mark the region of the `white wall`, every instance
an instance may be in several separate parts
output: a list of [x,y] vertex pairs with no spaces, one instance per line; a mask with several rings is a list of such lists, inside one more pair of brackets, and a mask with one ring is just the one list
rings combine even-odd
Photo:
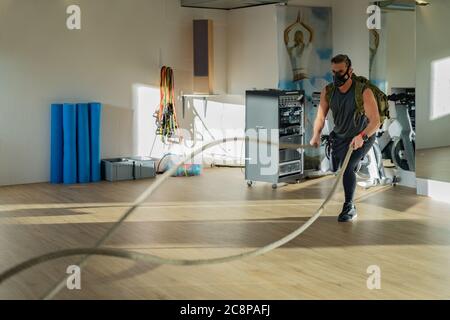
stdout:
[[[418,150],[416,157],[416,168],[426,168],[426,170],[418,170],[418,193],[430,196],[448,202],[448,190],[450,190],[450,177],[447,173],[448,164],[426,156],[433,153],[437,150],[424,150],[439,147],[439,154],[443,157],[450,155],[450,44],[448,40],[448,31],[450,27],[450,2],[446,0],[432,0],[430,6],[417,8],[417,29],[416,33],[417,51],[416,79],[417,83],[416,99],[417,105],[416,111],[417,131],[416,143]],[[432,66],[436,63],[440,63],[435,68]]]
[[[279,67],[278,69],[277,14],[276,5],[267,5],[258,7],[233,10],[229,12],[228,21],[229,30],[228,37],[228,93],[232,95],[238,95],[243,105],[244,99],[245,90],[256,88],[260,89],[267,88],[278,88],[278,83]],[[332,6],[332,0],[291,0],[288,5],[325,6]]]
[[415,70],[416,58],[416,44],[415,40],[416,19],[416,15],[414,11],[390,11],[386,13],[387,41],[387,73],[386,78],[388,82],[388,90],[393,87],[410,87],[414,88],[416,84],[416,74]]
[[367,77],[369,76],[369,34],[366,23],[368,16],[366,13],[369,3],[367,0],[334,0],[333,5],[333,44],[334,54],[345,53],[349,55],[352,60],[354,70],[356,74]]
[[[432,64],[437,61],[450,57],[450,45],[448,40],[449,36],[450,24],[449,18],[450,14],[450,1],[446,0],[433,0],[429,6],[417,8],[417,64],[416,68],[417,74],[417,93],[416,97],[417,103],[416,115],[417,119],[417,148],[422,149],[446,146],[450,145],[450,79],[450,72],[443,76],[445,80],[439,82],[445,86],[439,93],[445,104],[447,115],[433,119],[432,98],[430,93],[434,90],[432,83]],[[447,63],[447,70],[450,69]]]
[[[82,31],[68,31],[65,26],[67,2],[56,0],[24,0],[18,1],[0,0],[0,185],[47,181],[49,177],[50,137],[49,105],[53,102],[64,101],[71,102],[96,100],[104,103],[102,147],[102,158],[137,153],[148,154],[154,137],[153,119],[147,116],[152,113],[158,101],[159,67],[164,64],[172,66],[175,70],[177,91],[191,92],[192,88],[192,18],[210,18],[214,20],[215,71],[215,91],[223,95],[212,99],[203,119],[209,129],[244,129],[244,91],[253,88],[275,88],[278,82],[277,36],[276,31],[276,6],[266,6],[230,11],[208,10],[181,8],[178,0],[72,0],[69,4],[80,4],[82,9]],[[367,0],[296,0],[289,4],[333,6],[334,52],[345,52],[351,55],[358,74],[368,74],[368,33],[365,27]],[[193,106],[201,116],[204,111],[201,101],[189,101],[185,119],[179,119],[183,128],[192,128],[192,123],[196,124],[196,132],[207,140],[212,139],[206,131],[198,116],[194,115]],[[234,144],[225,148],[216,148],[212,153],[232,158],[240,155],[240,144]],[[164,152],[162,144],[157,142],[152,156],[159,156]],[[176,107],[181,116],[181,100]],[[226,135],[218,132],[215,137]]]
[[276,13],[275,6],[271,5],[233,10],[229,12],[228,21],[229,28],[228,39],[228,93],[243,96],[246,90],[256,88],[260,89],[267,88],[276,88],[278,84],[277,29]]
[[[276,88],[278,84],[278,73],[276,5],[235,10],[231,11],[229,15],[228,56],[228,89],[230,94],[235,94],[243,97],[245,90],[255,88]],[[334,54],[343,53],[349,54],[353,61],[355,70],[358,74],[368,76],[369,70],[369,51],[368,47],[369,39],[368,31],[366,25],[368,0],[291,0],[288,5],[325,6],[331,6],[333,11],[333,42]]]
[[[159,68],[164,63],[174,68],[176,75],[176,88],[189,93],[192,89],[192,19],[197,18],[212,18],[215,24],[215,65],[216,69],[215,86],[218,92],[226,92],[226,12],[222,11],[181,8],[178,0],[72,0],[69,4],[80,4],[82,11],[82,31],[69,31],[65,26],[67,1],[53,0],[0,0],[0,185],[48,181],[49,177],[50,141],[50,120],[49,105],[54,102],[101,101],[104,105],[102,139],[102,157],[133,154],[133,118],[133,107],[137,107],[138,99],[133,94],[136,85],[151,88],[159,88]],[[147,105],[152,111],[157,105]]]

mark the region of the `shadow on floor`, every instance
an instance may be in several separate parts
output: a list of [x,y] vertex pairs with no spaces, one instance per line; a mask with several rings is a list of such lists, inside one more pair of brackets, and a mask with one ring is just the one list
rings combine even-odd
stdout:
[[[13,218],[34,217],[47,217],[70,216],[83,216],[91,214],[90,212],[84,212],[76,211],[77,208],[60,208],[56,209],[36,209],[20,210],[16,210],[4,211],[0,212],[0,222],[2,218]],[[89,209],[84,207],[79,209]]]
[[[184,248],[188,247],[209,248],[254,248],[261,247],[279,239],[301,226],[309,218],[305,217],[246,220],[171,221],[150,221],[124,222],[120,228],[116,231],[106,245],[133,248]],[[402,220],[368,220],[364,219],[346,224],[338,223],[336,216],[322,216],[306,231],[298,238],[285,245],[285,247],[301,247],[305,248],[328,247],[394,245],[450,245],[450,220],[439,223],[430,219]],[[110,223],[69,223],[71,224],[7,225],[0,226],[3,241],[18,239],[36,239],[28,246],[39,245],[39,241],[45,234],[45,241],[58,242],[61,238],[72,247],[81,242],[86,246],[87,240],[98,239],[114,224]],[[20,245],[26,245],[22,241]]]

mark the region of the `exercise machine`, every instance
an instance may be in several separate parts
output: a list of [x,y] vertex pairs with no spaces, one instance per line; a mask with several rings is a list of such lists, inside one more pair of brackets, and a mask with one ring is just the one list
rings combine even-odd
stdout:
[[385,159],[391,159],[397,168],[407,171],[415,171],[415,90],[412,88],[395,88],[389,98],[390,101],[394,102],[395,110],[395,120],[390,124],[388,132],[390,139],[388,139],[386,134],[383,140],[380,138],[383,154]]

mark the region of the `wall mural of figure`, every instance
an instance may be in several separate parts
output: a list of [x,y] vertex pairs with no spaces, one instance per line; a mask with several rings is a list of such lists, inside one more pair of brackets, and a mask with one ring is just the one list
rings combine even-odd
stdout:
[[297,20],[286,28],[284,32],[284,41],[290,58],[293,74],[293,81],[299,81],[308,78],[308,66],[313,44],[314,36],[314,30],[308,25],[303,22],[301,18],[301,12],[299,9]]
[[[306,124],[306,130],[305,137],[307,142],[312,137],[313,123],[318,109],[313,106],[312,97],[314,92],[320,92],[332,79],[329,67],[332,54],[332,9],[328,7],[289,6],[278,6],[277,13],[279,82],[278,88],[284,90],[304,90],[306,97],[306,110],[305,114]],[[305,168],[317,167],[324,154],[323,150],[315,149],[306,149],[305,154]]]
[[369,30],[369,49],[370,55],[369,76],[370,80],[382,90],[386,93],[388,92],[388,83],[386,79],[387,71],[387,36],[386,31],[388,22],[386,18],[386,14],[382,12],[381,21],[382,29],[378,30],[374,29]]
[[380,35],[377,30],[373,29],[371,29],[370,32],[370,42],[369,46],[370,54],[370,72],[372,72],[374,62],[380,43]]

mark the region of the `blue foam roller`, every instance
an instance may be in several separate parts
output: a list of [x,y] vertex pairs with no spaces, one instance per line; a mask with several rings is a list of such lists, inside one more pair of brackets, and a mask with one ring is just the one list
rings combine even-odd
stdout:
[[77,155],[78,177],[78,183],[89,183],[91,179],[90,160],[90,145],[89,122],[89,107],[87,103],[83,104],[78,104],[77,107]]
[[64,104],[63,109],[63,141],[64,145],[63,148],[64,152],[63,159],[63,182],[66,184],[73,184],[77,183],[77,141],[76,118],[76,105],[72,104]]
[[50,182],[54,184],[58,184],[63,182],[63,104],[52,104],[51,107],[51,157]]
[[100,157],[101,153],[100,147],[101,137],[101,117],[102,105],[99,103],[89,103],[90,127],[90,139],[91,161],[91,182],[97,182],[101,180],[101,161]]

